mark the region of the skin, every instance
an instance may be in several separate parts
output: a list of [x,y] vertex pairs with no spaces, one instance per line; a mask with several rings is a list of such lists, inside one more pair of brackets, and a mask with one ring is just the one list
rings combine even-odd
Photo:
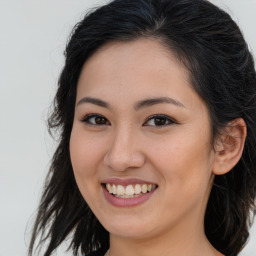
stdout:
[[[78,83],[75,113],[70,142],[70,154],[75,177],[79,188],[84,198],[101,223],[110,233],[110,256],[127,256],[132,255],[145,256],[166,255],[192,256],[205,255],[209,256],[223,255],[216,251],[208,241],[204,233],[204,215],[214,175],[214,171],[221,161],[213,150],[209,114],[207,107],[201,98],[193,89],[190,81],[188,72],[172,53],[154,39],[139,39],[131,42],[112,42],[105,45],[90,57],[84,65]],[[137,178],[159,185],[149,200],[138,206],[121,208],[111,205],[106,199],[103,193],[101,184],[103,180],[111,177],[132,178]],[[139,101],[161,97],[168,97],[178,101],[179,105],[166,102],[135,108]],[[95,98],[105,102],[108,106],[100,106],[94,103],[80,101],[85,97]],[[105,118],[100,119],[101,123],[95,123],[95,117],[85,119],[86,115],[98,113]],[[156,125],[156,120],[151,115],[161,114],[167,117],[162,119],[164,125]]]

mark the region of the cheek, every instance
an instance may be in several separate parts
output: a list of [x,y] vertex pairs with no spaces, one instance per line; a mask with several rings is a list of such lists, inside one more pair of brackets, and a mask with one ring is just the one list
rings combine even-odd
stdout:
[[175,146],[169,147],[169,155],[164,154],[163,151],[156,155],[156,160],[157,158],[164,163],[160,167],[161,173],[165,183],[162,199],[163,197],[162,207],[167,210],[162,212],[162,216],[168,216],[171,208],[174,216],[183,216],[192,212],[201,212],[202,208],[204,208],[208,200],[211,184],[210,182],[211,178],[211,168],[208,162],[209,156],[197,148],[197,150],[194,146],[192,151],[186,142],[186,146],[181,143],[179,146]]
[[100,149],[99,145],[97,144],[97,140],[91,136],[85,135],[82,129],[74,127],[71,134],[70,143],[70,153],[71,161],[76,182],[79,189],[84,198],[88,205],[93,209],[95,208],[95,204],[99,204],[99,202],[96,203],[94,199],[99,192],[99,188],[98,173],[101,156]]
[[78,129],[74,127],[71,134],[70,143],[70,153],[71,161],[74,173],[78,184],[88,182],[92,178],[96,176],[97,172],[97,166],[99,165],[101,156],[100,146],[98,145],[96,140],[91,136],[86,135]]
[[204,187],[207,188],[211,174],[213,158],[213,154],[210,147],[210,143],[208,134],[201,134],[197,136],[191,136],[184,133],[166,139],[164,144],[151,148],[151,155],[154,159],[153,162],[170,188],[175,188],[188,194],[188,195],[193,192],[196,193]]

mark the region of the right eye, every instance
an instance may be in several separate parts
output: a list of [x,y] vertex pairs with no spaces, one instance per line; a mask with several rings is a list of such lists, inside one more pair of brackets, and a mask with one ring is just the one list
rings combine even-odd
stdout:
[[86,115],[82,120],[82,122],[83,122],[90,125],[110,125],[110,123],[104,116],[97,114],[88,114],[90,115]]

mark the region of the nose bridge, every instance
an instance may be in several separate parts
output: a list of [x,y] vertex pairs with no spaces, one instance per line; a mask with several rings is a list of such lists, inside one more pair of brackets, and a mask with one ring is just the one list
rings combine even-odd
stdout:
[[113,131],[110,144],[109,143],[108,151],[105,156],[105,164],[112,169],[116,171],[123,171],[129,168],[134,167],[132,168],[139,167],[144,164],[144,157],[142,152],[139,148],[139,145],[136,140],[136,132],[131,126],[123,124],[117,127]]

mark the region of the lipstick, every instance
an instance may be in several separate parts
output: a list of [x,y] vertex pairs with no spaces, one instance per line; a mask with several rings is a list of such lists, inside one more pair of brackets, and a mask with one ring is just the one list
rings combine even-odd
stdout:
[[123,179],[113,177],[115,178],[109,178],[103,181],[102,184],[103,193],[107,201],[114,206],[119,207],[130,207],[139,205],[145,202],[150,199],[157,189],[157,185],[153,182],[141,180],[136,178],[127,178]]

